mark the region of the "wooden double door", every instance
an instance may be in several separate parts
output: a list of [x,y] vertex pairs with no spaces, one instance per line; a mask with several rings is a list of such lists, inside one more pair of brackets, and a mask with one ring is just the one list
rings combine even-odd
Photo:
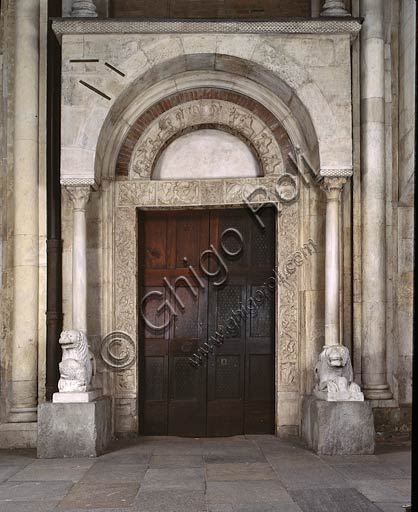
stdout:
[[275,216],[272,209],[264,208],[261,216],[263,228],[249,209],[199,210],[187,211],[143,211],[139,213],[139,315],[140,321],[139,346],[140,396],[139,400],[140,434],[171,435],[195,437],[274,433],[274,329],[275,293],[272,279],[275,255]]

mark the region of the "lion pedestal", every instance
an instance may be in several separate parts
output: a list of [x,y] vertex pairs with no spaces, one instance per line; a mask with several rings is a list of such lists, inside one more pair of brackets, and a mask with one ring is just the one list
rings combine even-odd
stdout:
[[302,408],[302,435],[307,445],[317,453],[323,455],[358,455],[374,453],[374,439],[375,433],[372,407],[370,402],[366,402],[359,386],[353,382],[353,372],[349,352],[347,348],[341,345],[326,346],[321,353],[315,369],[315,385],[312,396],[304,397]]
[[111,439],[111,401],[109,397],[103,397],[89,403],[45,403],[38,406],[38,433],[37,454],[39,458],[90,457],[97,457],[104,452]]
[[91,384],[93,372],[92,357],[89,351],[86,334],[82,331],[72,330],[62,332],[59,340],[63,351],[62,361],[59,365],[60,377],[58,384],[59,392],[54,394],[52,403],[41,404],[38,408],[38,458],[83,457],[94,457],[103,453],[111,438],[111,401],[109,397],[103,397],[101,391],[92,389]]

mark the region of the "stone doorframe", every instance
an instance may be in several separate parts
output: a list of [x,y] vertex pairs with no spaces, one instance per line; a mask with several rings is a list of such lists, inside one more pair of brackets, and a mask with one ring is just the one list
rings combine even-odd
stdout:
[[[138,293],[137,208],[172,208],[235,207],[242,206],[250,208],[245,199],[252,192],[262,189],[270,192],[273,198],[275,183],[275,178],[254,178],[254,179],[183,181],[136,183],[116,182],[115,187],[109,186],[109,199],[114,189],[115,205],[113,219],[114,233],[113,246],[113,268],[107,268],[112,279],[107,281],[112,288],[108,310],[113,311],[112,330],[125,332],[131,337],[137,350],[138,328]],[[288,408],[279,411],[282,400],[295,403],[294,409],[298,415],[299,396],[300,392],[298,275],[294,273],[289,275],[285,286],[280,286],[277,280],[275,336],[276,342],[276,375],[275,379],[276,399],[276,427],[295,424],[294,414],[287,415]],[[115,431],[120,433],[125,432],[136,432],[138,428],[138,374],[137,357],[135,363],[129,369],[108,374],[110,378],[107,385],[115,401]],[[277,221],[276,263],[280,268],[288,258],[297,252],[299,245],[298,201],[285,204],[276,203],[278,208]],[[204,193],[211,187],[219,193],[218,202],[210,201]],[[157,198],[163,193],[167,199],[167,190],[172,193],[170,206],[162,205]],[[254,199],[250,206],[256,209],[258,205]]]

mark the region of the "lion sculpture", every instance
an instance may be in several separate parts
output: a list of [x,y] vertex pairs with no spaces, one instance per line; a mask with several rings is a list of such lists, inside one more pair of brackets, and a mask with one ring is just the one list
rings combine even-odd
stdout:
[[89,390],[92,378],[92,367],[87,339],[85,332],[74,330],[63,331],[60,337],[59,342],[63,351],[61,364],[59,364],[60,378],[58,384],[59,392],[85,392]]
[[359,386],[353,382],[353,371],[348,348],[342,345],[325,346],[319,357],[319,360],[315,368],[315,378],[316,384],[314,390],[314,395],[321,399],[329,401],[363,401],[364,397]]

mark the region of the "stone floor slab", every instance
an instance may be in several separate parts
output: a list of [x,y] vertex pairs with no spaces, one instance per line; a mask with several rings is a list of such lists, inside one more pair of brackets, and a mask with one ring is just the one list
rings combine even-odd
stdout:
[[398,479],[404,479],[406,475],[404,472],[392,465],[381,463],[358,463],[350,464],[344,463],[346,464],[332,464],[332,468],[342,475],[346,480],[373,480],[377,479],[381,480]]
[[375,503],[376,506],[383,512],[402,512],[405,510],[404,507],[407,503]]
[[232,505],[225,505],[225,504],[209,506],[208,512],[301,512],[301,509],[294,503],[268,503],[254,504],[241,504],[236,506]]
[[331,488],[327,489],[302,489],[289,491],[294,500],[304,512],[379,512],[379,508],[361,494],[356,489],[348,488],[343,489],[337,488]]
[[353,487],[354,487],[371,501],[376,502],[394,503],[401,502],[408,503],[410,499],[410,480],[405,480],[403,484],[400,484],[401,480],[386,480],[382,481],[378,480],[366,480],[361,482],[352,481]]
[[206,464],[206,477],[208,481],[226,481],[249,480],[255,481],[260,480],[276,480],[277,477],[270,465],[266,463],[240,463],[236,464]]
[[20,471],[23,468],[20,466],[4,465],[0,465],[0,483],[5,481],[7,480]]
[[269,460],[278,477],[285,488],[290,489],[330,488],[349,487],[349,482],[341,475],[329,466],[318,460],[313,462],[305,460],[281,460],[278,457],[275,461]]
[[148,467],[147,465],[131,464],[125,464],[105,462],[96,462],[85,474],[80,483],[89,483],[93,482],[98,483],[137,483],[141,483],[144,477]]
[[204,491],[185,491],[181,490],[159,491],[143,491],[141,490],[135,502],[137,509],[141,512],[207,512],[205,496]]
[[65,498],[61,502],[57,508],[57,510],[67,509],[116,508],[130,507],[133,503],[136,496],[139,490],[139,484],[120,484],[98,483],[86,483],[88,484],[77,483],[72,488]]
[[52,460],[38,460],[30,464],[10,478],[11,481],[70,481],[75,482],[79,481],[94,463],[94,460],[90,459],[54,459]]
[[172,490],[180,490],[197,491],[204,490],[205,486],[204,471],[200,468],[184,468],[180,471],[174,468],[152,468],[147,470],[141,487],[141,491]]
[[291,503],[292,499],[288,493],[280,483],[276,481],[237,481],[235,482],[207,482],[207,498],[210,506],[225,504],[237,506],[244,506],[267,504]]
[[58,505],[59,501],[35,501],[31,502],[25,501],[18,502],[7,502],[7,504],[3,503],[2,505],[0,502],[0,511],[9,512],[51,512],[56,509],[57,504]]
[[204,463],[203,459],[201,455],[153,455],[150,460],[149,464],[150,468],[165,468],[174,467],[181,468],[185,467],[192,468],[196,468],[203,467]]
[[9,481],[0,484],[0,511],[1,509],[2,503],[10,501],[49,501],[62,499],[70,489],[74,482],[65,482],[61,481],[51,482],[13,482]]
[[26,466],[36,460],[36,451],[32,450],[0,450],[0,465]]

